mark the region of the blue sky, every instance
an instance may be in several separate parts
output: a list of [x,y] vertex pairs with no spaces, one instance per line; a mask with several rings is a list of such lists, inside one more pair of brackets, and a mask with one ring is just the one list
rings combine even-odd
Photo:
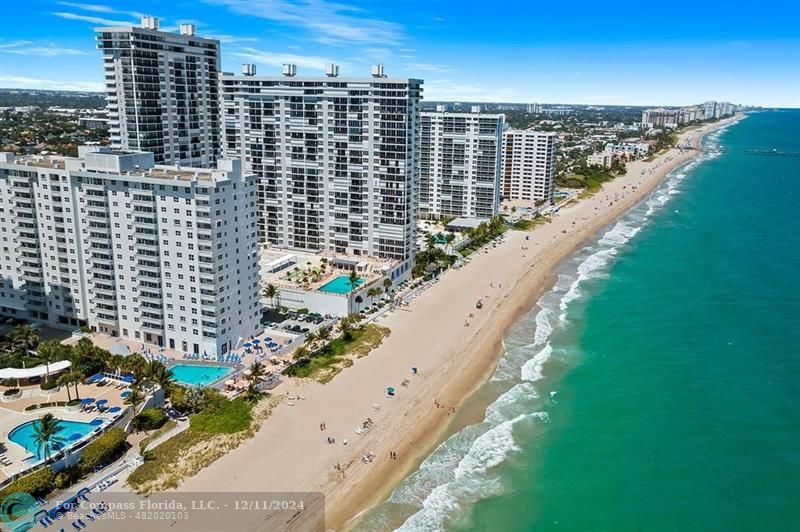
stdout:
[[407,0],[201,0],[88,2],[47,0],[22,0],[4,5],[4,25],[0,37],[0,87],[101,90],[102,70],[99,52],[94,49],[93,28],[101,25],[136,23],[142,12],[160,17],[162,28],[177,30],[180,21],[198,24],[198,33],[222,40],[224,70],[238,72],[242,63],[255,62],[260,74],[279,74],[281,62],[297,63],[299,74],[322,74],[326,62],[340,63],[342,76],[368,75],[371,63],[384,62],[389,76],[410,76],[425,79],[425,99],[433,100],[654,105],[682,105],[713,99],[768,106],[800,107],[800,2],[772,1],[584,2]]

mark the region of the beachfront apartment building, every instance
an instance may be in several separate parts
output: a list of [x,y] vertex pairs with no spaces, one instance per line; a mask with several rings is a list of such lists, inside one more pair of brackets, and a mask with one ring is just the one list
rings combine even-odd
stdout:
[[505,118],[503,114],[482,114],[476,105],[470,113],[456,113],[446,112],[443,106],[438,106],[436,111],[421,112],[420,191],[419,208],[420,218],[456,217],[489,218],[499,213],[502,140]]
[[548,204],[552,202],[556,167],[556,151],[557,135],[553,132],[545,132],[530,130],[516,130],[510,129],[505,132],[503,138],[502,165],[502,195],[504,200],[521,200]]
[[80,147],[79,157],[33,156],[19,157],[7,152],[0,153],[0,216],[6,221],[0,228],[0,314],[37,321],[57,327],[74,328],[87,325],[99,333],[189,352],[215,354],[231,350],[241,338],[260,332],[259,269],[257,229],[257,177],[242,172],[239,160],[219,160],[215,169],[155,165],[153,153],[116,151],[97,147]]
[[213,167],[221,151],[221,133],[219,93],[220,45],[219,40],[197,37],[194,24],[181,24],[179,33],[160,31],[158,18],[144,16],[140,27],[128,26],[101,27],[96,29],[97,47],[102,51],[110,135],[112,147],[121,150],[139,150],[153,153],[156,164],[178,164],[202,167]]
[[707,101],[702,104],[676,109],[666,109],[662,108],[654,109],[647,109],[642,111],[642,126],[648,128],[676,128],[682,125],[697,121],[708,120],[714,118],[722,118],[733,115],[736,111],[736,106],[728,102]]
[[390,278],[407,277],[414,260],[418,210],[421,79],[385,77],[382,65],[374,65],[371,78],[340,78],[338,65],[330,65],[324,77],[296,76],[296,65],[284,65],[283,76],[255,76],[255,65],[243,65],[243,75],[223,74],[221,78],[225,157],[243,159],[246,170],[259,176],[259,226],[261,242],[273,247],[304,252],[324,252],[353,257],[368,256],[394,260],[398,264]]
[[676,128],[682,123],[681,112],[679,109],[669,109],[660,108],[656,109],[647,109],[642,112],[642,125],[648,128]]

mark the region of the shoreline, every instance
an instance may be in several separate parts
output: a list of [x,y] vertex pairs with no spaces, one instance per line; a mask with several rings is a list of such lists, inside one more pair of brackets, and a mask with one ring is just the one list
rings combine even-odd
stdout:
[[[319,491],[326,495],[326,529],[351,528],[359,515],[384,499],[453,428],[452,415],[489,378],[500,358],[501,343],[509,327],[533,307],[555,280],[554,268],[596,234],[650,194],[672,170],[698,156],[701,151],[672,149],[650,162],[638,161],[629,164],[627,173],[607,183],[594,196],[563,206],[550,222],[531,231],[508,231],[504,242],[493,249],[472,256],[471,262],[458,270],[450,270],[408,305],[376,321],[393,331],[381,346],[323,386],[313,382],[288,385],[284,390],[291,395],[300,392],[307,399],[292,407],[281,405],[252,438],[182,484],[180,491],[216,492],[233,491]],[[743,118],[738,116],[681,133],[680,138],[698,148],[704,135]],[[370,415],[376,425],[362,436],[352,430]],[[301,513],[287,525],[301,530],[306,521]],[[397,386],[398,394],[390,399],[382,396],[386,386]],[[373,462],[362,463],[360,457],[369,452],[376,454]],[[330,429],[323,433],[317,427],[323,420]],[[410,375],[411,366],[420,367],[420,375]],[[337,438],[333,446],[325,442],[329,435]],[[475,301],[484,301],[482,310],[476,310]],[[407,387],[397,385],[405,378],[411,381]],[[369,407],[372,402],[380,404],[379,412]],[[396,453],[398,459],[389,459],[390,452]]]
[[[679,140],[694,137],[690,141],[694,149],[659,169],[658,173],[617,209],[604,221],[585,228],[580,240],[571,245],[564,251],[563,246],[550,251],[551,257],[545,264],[537,263],[537,267],[549,270],[548,276],[532,278],[533,269],[517,281],[515,288],[527,284],[527,294],[523,289],[522,298],[502,320],[498,319],[499,333],[483,342],[492,344],[479,347],[475,358],[486,363],[477,380],[471,381],[458,390],[458,381],[451,384],[459,405],[473,395],[491,376],[500,360],[503,339],[511,326],[535,307],[543,294],[553,287],[557,278],[554,269],[576,252],[605,227],[615,222],[631,209],[645,199],[665,180],[669,173],[699,156],[703,138],[709,133],[737,122],[747,115],[737,115],[731,118],[686,131],[679,136]],[[400,482],[417,469],[419,464],[442,442],[461,428],[447,425],[434,432],[421,431],[426,437],[418,441],[418,447],[407,459],[401,472],[385,477],[380,483],[383,487],[365,498],[361,505],[352,502],[347,510],[342,510],[341,515],[352,514],[343,519],[336,514],[337,519],[329,518],[334,528],[351,529],[362,515],[387,498]],[[650,161],[647,166],[652,166],[667,158],[674,148]],[[604,194],[608,185],[630,175],[626,174],[603,186],[593,197]],[[573,207],[584,200],[572,200],[565,208]],[[430,424],[434,425],[441,420],[441,416],[431,417]],[[355,514],[352,509],[360,506]]]

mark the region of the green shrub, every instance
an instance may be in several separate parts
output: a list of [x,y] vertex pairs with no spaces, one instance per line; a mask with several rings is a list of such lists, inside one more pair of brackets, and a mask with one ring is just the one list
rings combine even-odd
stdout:
[[139,431],[146,431],[158,429],[167,421],[167,416],[161,408],[148,408],[143,411],[133,419],[133,427]]
[[98,466],[107,464],[111,462],[124,452],[126,445],[126,436],[123,430],[119,428],[113,428],[108,431],[86,446],[83,451],[81,458],[81,463],[85,470],[90,471]]
[[16,394],[19,393],[20,390],[17,388],[10,388],[12,389],[8,389],[3,392],[4,396],[11,396]]
[[247,402],[240,398],[229,400],[216,394],[205,410],[191,417],[190,428],[193,431],[211,434],[230,434],[249,429],[252,420],[251,407]]
[[48,381],[42,381],[39,387],[43,390],[50,390],[54,389],[58,387],[58,382],[54,379],[52,379]]
[[27,493],[35,497],[47,495],[54,487],[54,472],[50,467],[45,467],[18,479],[0,491],[0,500],[2,500],[12,493],[17,492],[22,492]]
[[74,466],[69,468],[62,470],[55,474],[54,481],[54,488],[61,490],[67,488],[79,481],[82,475],[81,468],[78,466]]
[[66,405],[66,406],[71,407],[79,405],[81,402],[82,401],[78,399],[74,399],[72,400],[67,402]]

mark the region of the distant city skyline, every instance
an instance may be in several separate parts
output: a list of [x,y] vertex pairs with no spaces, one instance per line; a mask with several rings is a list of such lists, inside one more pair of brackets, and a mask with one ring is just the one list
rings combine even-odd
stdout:
[[339,63],[343,76],[368,77],[371,63],[384,63],[390,76],[411,76],[424,79],[424,100],[487,102],[531,102],[612,105],[689,105],[712,99],[772,107],[800,107],[800,32],[796,27],[800,9],[795,3],[780,1],[760,2],[757,9],[741,2],[660,4],[656,7],[639,2],[553,4],[539,5],[511,0],[500,8],[489,3],[459,3],[448,1],[375,3],[362,0],[210,0],[163,3],[151,0],[96,2],[34,0],[6,7],[7,24],[0,39],[0,87],[11,88],[103,91],[101,52],[95,48],[93,27],[136,24],[143,13],[161,18],[161,27],[175,32],[182,21],[197,24],[198,34],[221,40],[223,71],[239,72],[241,63],[256,63],[259,75],[279,75],[281,63],[296,63],[299,74],[322,75],[326,64]]

